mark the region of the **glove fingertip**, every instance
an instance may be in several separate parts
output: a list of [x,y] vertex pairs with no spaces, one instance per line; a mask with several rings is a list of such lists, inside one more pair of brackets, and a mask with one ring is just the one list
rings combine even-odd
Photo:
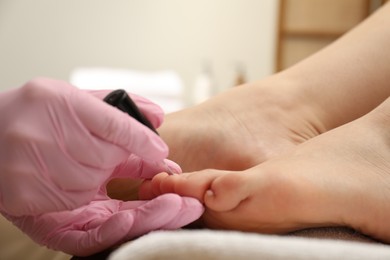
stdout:
[[195,221],[201,217],[205,209],[201,202],[194,198],[188,197],[181,197],[181,206],[175,218],[172,219],[172,220],[165,224],[163,228],[168,230],[172,229],[176,229],[182,227],[191,223]]
[[167,169],[169,173],[174,174],[178,174],[182,173],[182,170],[180,166],[176,163],[175,162],[168,159],[164,159],[164,162],[165,164],[168,169]]
[[165,114],[163,109],[157,104],[146,98],[135,94],[129,93],[128,94],[135,103],[136,103],[138,107],[142,112],[145,115],[155,128],[158,128],[163,123],[164,117]]

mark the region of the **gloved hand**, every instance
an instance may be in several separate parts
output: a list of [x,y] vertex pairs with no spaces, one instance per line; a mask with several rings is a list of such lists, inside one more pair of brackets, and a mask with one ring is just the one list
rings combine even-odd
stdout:
[[[96,97],[103,98],[109,91],[86,92],[79,90],[64,82],[46,79],[39,79],[28,82],[23,88],[13,90],[0,94],[0,111],[13,112],[0,114],[0,125],[4,126],[0,131],[0,212],[37,242],[54,249],[77,255],[87,255],[97,252],[122,241],[130,239],[156,229],[176,229],[199,218],[203,211],[203,206],[194,198],[183,198],[174,194],[163,195],[151,201],[136,201],[126,202],[110,199],[106,194],[105,184],[112,178],[119,177],[151,178],[154,174],[165,170],[167,164],[172,171],[180,172],[180,167],[166,159],[165,164],[161,163],[167,155],[168,149],[162,140],[148,129],[124,113],[104,103]],[[146,100],[136,96],[131,96],[155,127],[161,124],[163,113],[159,107]]]
[[[135,177],[151,177],[158,172],[166,170],[162,161],[168,156],[168,147],[157,135],[128,115],[106,104],[91,94],[76,88],[65,82],[47,79],[36,79],[27,83],[21,88],[11,90],[0,94],[0,211],[14,216],[33,215],[49,212],[74,209],[91,201],[97,193],[101,185],[113,174],[114,170],[127,160],[131,162],[131,171],[122,173]],[[134,100],[140,104],[140,108],[156,127],[161,123],[163,114],[159,107],[139,98]],[[142,171],[144,161],[149,161],[149,172]]]
[[203,212],[203,206],[199,201],[193,198],[181,197],[176,194],[165,194],[150,201],[131,201],[125,202],[116,200],[99,198],[86,205],[72,211],[68,211],[49,213],[38,216],[12,217],[5,215],[5,217],[9,219],[35,241],[52,249],[59,250],[72,255],[83,256],[87,256],[136,237],[144,234],[150,231],[160,229],[170,230],[179,228],[199,218]]

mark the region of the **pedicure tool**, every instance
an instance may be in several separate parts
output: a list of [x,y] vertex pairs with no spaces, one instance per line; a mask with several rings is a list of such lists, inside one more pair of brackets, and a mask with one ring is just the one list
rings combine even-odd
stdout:
[[126,92],[125,90],[119,89],[113,91],[107,95],[104,99],[105,102],[115,107],[128,114],[139,122],[147,127],[151,130],[158,135],[160,135],[158,133],[151,123],[142,113],[134,102]]
[[[126,113],[151,130],[156,134],[159,135],[157,131],[150,122],[143,114],[139,109],[135,103],[126,92],[126,91],[122,89],[118,89],[109,93],[103,100],[110,105],[111,105]],[[162,162],[164,165],[166,171],[169,175],[173,175],[174,173],[166,163],[167,162]]]

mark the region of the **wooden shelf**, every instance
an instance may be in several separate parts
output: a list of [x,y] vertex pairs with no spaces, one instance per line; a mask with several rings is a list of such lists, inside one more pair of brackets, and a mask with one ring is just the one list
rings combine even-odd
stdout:
[[307,30],[296,30],[286,29],[282,32],[285,36],[302,37],[311,37],[328,38],[332,38],[339,37],[348,31],[327,31]]
[[280,71],[294,64],[331,43],[338,38],[365,19],[370,13],[381,5],[383,1],[373,3],[373,0],[279,0],[279,13],[277,49],[275,67],[275,71]]

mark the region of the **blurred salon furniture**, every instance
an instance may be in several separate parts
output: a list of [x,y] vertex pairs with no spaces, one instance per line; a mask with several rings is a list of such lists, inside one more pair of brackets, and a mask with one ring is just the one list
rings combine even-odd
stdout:
[[287,68],[321,49],[335,40],[359,23],[387,1],[385,0],[280,0],[279,7],[277,34],[277,44],[275,62],[275,71],[280,71]]
[[165,113],[173,112],[184,108],[185,104],[183,94],[184,96],[184,88],[180,76],[174,70],[150,71],[142,71],[127,69],[104,67],[82,67],[80,68],[76,68],[72,71],[69,79],[72,84],[82,89],[98,90],[105,89],[123,89],[127,91],[147,98],[157,104],[163,109]]

